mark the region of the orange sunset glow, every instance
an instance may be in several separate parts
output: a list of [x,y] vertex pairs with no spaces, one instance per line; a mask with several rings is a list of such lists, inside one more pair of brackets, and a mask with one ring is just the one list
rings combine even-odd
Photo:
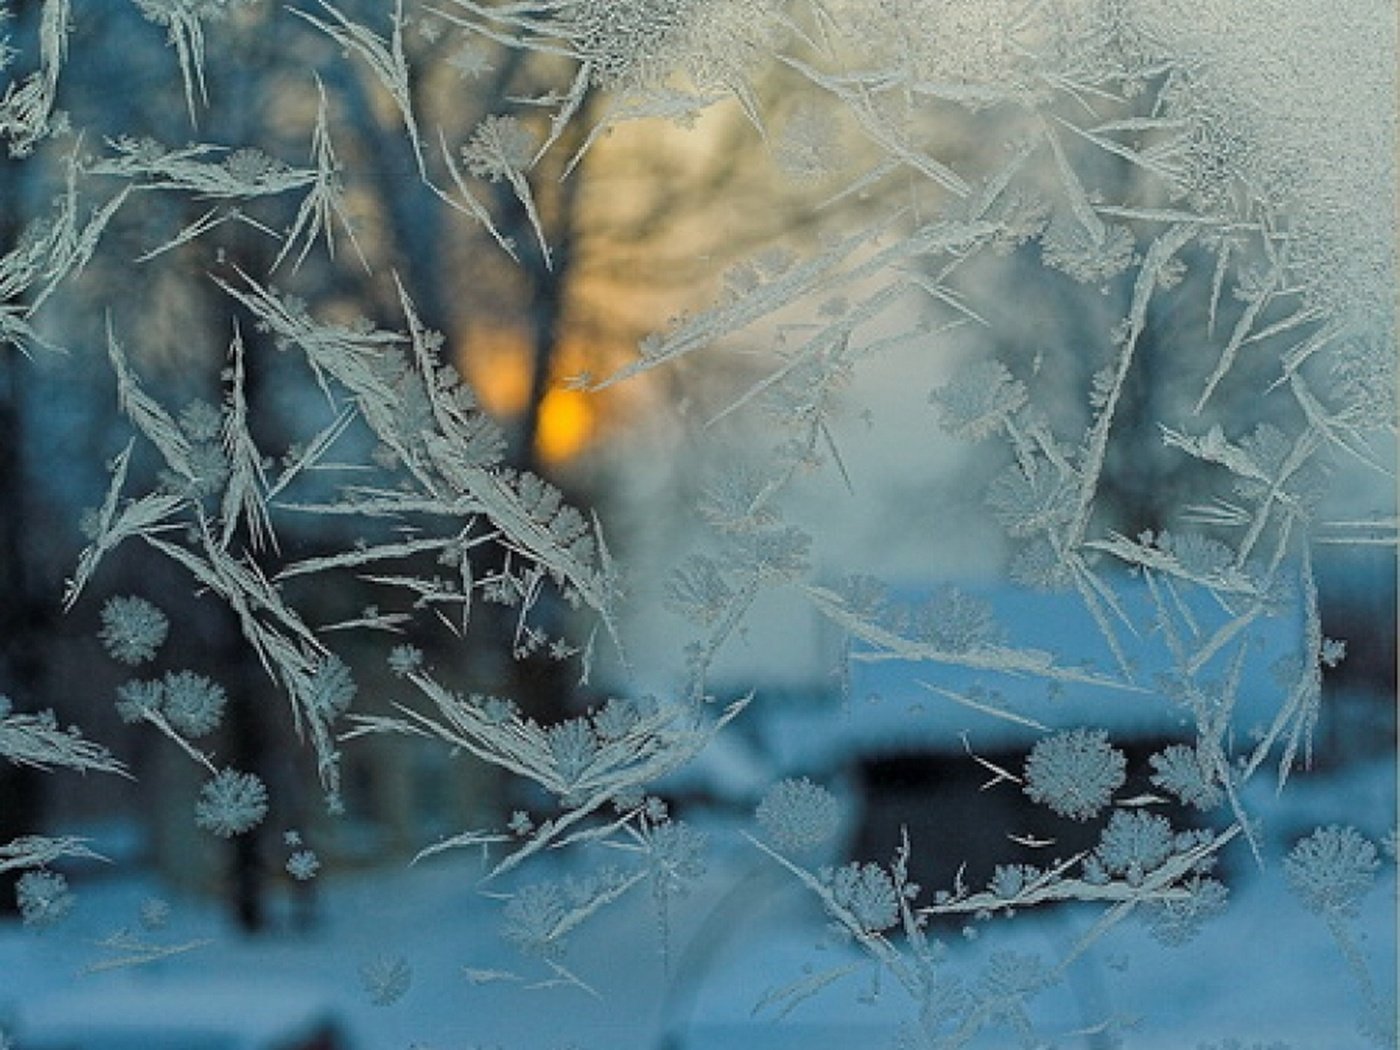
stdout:
[[[509,420],[524,412],[530,394],[531,374],[528,348],[518,334],[503,331],[483,335],[473,340],[463,362],[467,376],[483,407],[499,420]],[[558,465],[573,459],[587,448],[596,437],[599,409],[596,396],[556,385],[546,395],[541,403],[534,450],[544,464]],[[569,360],[579,355],[564,353],[565,360]]]

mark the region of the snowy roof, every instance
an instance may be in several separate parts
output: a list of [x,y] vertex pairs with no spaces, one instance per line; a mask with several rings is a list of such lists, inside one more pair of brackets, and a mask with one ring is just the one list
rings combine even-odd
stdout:
[[20,1004],[16,1025],[19,1046],[26,1050],[265,1050],[279,1050],[337,1023],[335,1012],[321,992],[295,984],[221,980],[184,980],[176,982],[126,983],[68,990]]
[[[818,772],[838,766],[851,756],[920,751],[962,751],[964,733],[974,750],[1025,749],[1047,731],[1077,727],[1104,728],[1116,740],[1161,736],[1191,737],[1196,724],[1192,711],[1165,691],[1162,684],[1175,670],[1171,649],[1146,585],[1137,579],[1114,580],[1114,595],[1122,615],[1112,617],[1117,656],[1093,615],[1078,596],[1003,587],[983,593],[1006,637],[997,644],[944,653],[944,658],[907,659],[859,642],[852,651],[845,695],[818,694],[766,705],[761,696],[752,713],[754,731],[777,767],[784,773]],[[1289,689],[1274,671],[1280,661],[1301,655],[1305,629],[1298,613],[1242,618],[1243,608],[1222,605],[1216,597],[1201,590],[1174,596],[1173,628],[1188,654],[1202,657],[1194,679],[1207,695],[1221,695],[1220,684],[1239,661],[1230,725],[1246,731],[1269,723]],[[1023,665],[1013,670],[995,668],[1010,653]]]

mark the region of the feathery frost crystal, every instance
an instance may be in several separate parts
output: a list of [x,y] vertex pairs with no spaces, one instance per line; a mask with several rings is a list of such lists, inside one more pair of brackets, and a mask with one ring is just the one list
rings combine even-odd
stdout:
[[[154,731],[166,756],[205,772],[193,813],[210,855],[255,856],[272,806],[302,821],[301,781],[317,783],[329,813],[237,883],[291,886],[343,865],[341,826],[384,819],[384,777],[448,803],[390,819],[382,840],[426,858],[468,850],[484,892],[455,896],[497,914],[512,969],[466,967],[474,982],[603,999],[569,945],[645,925],[661,971],[678,985],[715,960],[680,914],[686,895],[734,907],[756,862],[816,899],[838,937],[761,997],[778,1022],[815,995],[880,1000],[866,1043],[917,1049],[1129,1040],[1111,965],[1073,1034],[1051,1022],[1118,923],[1133,917],[1170,948],[1227,912],[1226,881],[1271,880],[1323,919],[1343,964],[1301,962],[1353,982],[1364,1035],[1393,1048],[1395,1009],[1358,922],[1392,914],[1367,891],[1386,878],[1374,843],[1395,815],[1363,811],[1287,846],[1293,777],[1315,776],[1319,795],[1352,740],[1393,732],[1393,696],[1352,726],[1333,702],[1375,666],[1377,644],[1340,561],[1396,548],[1397,18],[1379,0],[500,0],[149,0],[0,2],[0,340],[4,558],[39,553],[26,507],[89,503],[61,595],[33,595],[49,564],[2,566],[7,657],[0,664],[0,764],[65,776],[54,821],[87,812],[79,772],[133,774],[79,728],[114,696],[120,742]],[[15,832],[0,857],[26,924],[45,927],[75,907],[62,864],[99,857],[84,838]],[[48,600],[90,623],[121,679],[49,673]],[[396,1004],[447,955],[419,943],[360,968],[369,1003]],[[1006,950],[1003,917],[1028,926],[1067,901],[1091,914],[1056,959]],[[939,776],[938,790],[889,804],[874,761],[893,743]],[[143,933],[113,933],[94,968],[144,964],[189,949],[146,936],[165,922],[153,907]],[[107,465],[32,479],[58,433]],[[156,663],[171,640],[237,693],[240,723],[219,734],[232,699],[213,677]],[[156,821],[192,802],[165,777],[135,786]],[[459,1033],[515,1017],[433,995]],[[846,798],[872,811],[849,815],[882,864],[839,852]],[[662,796],[699,755],[708,802]],[[112,592],[174,578],[195,597],[146,599]],[[571,460],[543,438],[573,426],[587,446]],[[950,801],[968,772],[982,779],[972,816]],[[806,748],[806,718],[830,719],[832,746]],[[654,923],[595,921],[638,902]],[[615,1008],[647,1025],[629,988]],[[942,943],[945,920],[977,944]],[[767,784],[749,830],[742,809]]]
[[204,676],[190,671],[170,672],[163,678],[160,708],[174,729],[190,737],[199,737],[210,733],[220,724],[227,701],[227,694],[219,684]]
[[1096,852],[1097,859],[1110,874],[1123,876],[1135,884],[1166,861],[1173,851],[1175,841],[1170,823],[1165,817],[1140,810],[1120,809],[1114,810],[1102,834]]
[[1309,910],[1325,915],[1349,916],[1355,914],[1360,901],[1375,883],[1379,862],[1375,845],[1350,826],[1332,825],[1320,828],[1297,842],[1284,861],[1284,868],[1290,887]]
[[98,635],[110,655],[124,664],[137,665],[151,660],[168,636],[169,623],[164,613],[149,601],[135,596],[109,598],[101,610],[102,627]]
[[75,904],[75,897],[69,890],[66,878],[58,873],[40,870],[25,872],[16,883],[17,904],[23,921],[27,926],[48,927],[61,922],[72,910]]
[[228,838],[247,832],[261,823],[268,810],[268,798],[265,786],[256,775],[225,768],[202,786],[195,812],[195,820],[198,825],[223,838]]
[[889,873],[877,864],[853,862],[835,870],[830,875],[830,891],[834,902],[851,914],[861,931],[872,934],[887,930],[898,924],[900,896]]
[[766,837],[779,849],[798,851],[812,848],[829,840],[835,834],[841,815],[839,802],[829,790],[804,778],[786,778],[772,786],[764,796],[757,808],[755,816]]
[[1041,739],[1032,749],[1025,765],[1025,793],[1032,799],[1047,806],[1063,816],[1082,821],[1091,819],[1109,805],[1113,794],[1125,781],[1126,759],[1122,752],[1110,744],[1106,733],[1101,730],[1076,729]]

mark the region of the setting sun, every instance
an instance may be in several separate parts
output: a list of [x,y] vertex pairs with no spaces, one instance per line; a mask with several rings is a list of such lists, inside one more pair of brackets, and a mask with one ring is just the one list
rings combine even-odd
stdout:
[[587,446],[593,434],[596,410],[586,394],[574,390],[556,389],[546,395],[541,404],[535,443],[536,452],[544,462],[554,464],[573,458]]
[[[490,336],[479,336],[464,357],[467,376],[483,407],[494,416],[503,420],[518,417],[524,412],[530,395],[531,379],[528,352],[523,343],[506,332]],[[576,390],[556,388],[546,394],[540,406],[534,445],[536,453],[544,463],[554,465],[565,462],[582,452],[596,435],[597,407],[588,395]]]

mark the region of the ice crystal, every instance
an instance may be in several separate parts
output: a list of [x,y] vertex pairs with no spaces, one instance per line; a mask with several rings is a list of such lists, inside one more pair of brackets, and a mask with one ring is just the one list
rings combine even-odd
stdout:
[[121,772],[125,768],[105,748],[84,738],[75,727],[61,727],[52,711],[47,710],[32,714],[15,712],[9,698],[0,693],[0,757],[15,763],[39,769],[62,767],[78,770],[94,769],[110,772]]
[[306,849],[298,849],[289,856],[286,862],[285,869],[292,878],[298,881],[308,881],[316,876],[322,864],[314,851]]
[[168,924],[172,910],[168,901],[156,898],[149,898],[142,902],[139,911],[140,924],[147,930],[156,930],[164,928]]
[[674,571],[667,582],[666,599],[671,608],[702,626],[708,626],[721,619],[734,597],[734,592],[727,582],[721,564],[711,557],[704,555],[693,555],[683,566]]
[[313,712],[320,718],[328,721],[344,714],[350,707],[358,689],[348,665],[334,654],[329,654],[318,665],[305,687],[304,702],[309,710]]
[[538,143],[533,134],[515,118],[510,116],[489,116],[482,122],[463,151],[463,156],[472,174],[495,181],[508,180],[529,167]]
[[1225,911],[1229,892],[1224,884],[1213,878],[1192,877],[1179,887],[1179,891],[1185,895],[1149,903],[1147,914],[1148,925],[1153,935],[1162,943],[1169,946],[1179,946],[1194,938],[1204,924]]
[[374,1006],[387,1007],[399,1001],[408,991],[412,983],[413,971],[407,960],[401,956],[381,956],[366,962],[360,968],[361,982],[369,1002]]
[[389,670],[397,677],[405,677],[423,668],[424,656],[423,652],[414,646],[407,644],[403,644],[392,647],[388,659]]
[[567,720],[550,728],[548,732],[548,745],[559,776],[564,783],[572,783],[581,779],[591,766],[598,754],[598,745],[591,725],[583,717]]
[[989,891],[1001,900],[1012,901],[1042,876],[1040,870],[1031,865],[1014,864],[1010,865],[997,865],[988,886]]
[[1223,542],[1192,532],[1164,533],[1158,537],[1158,546],[1171,553],[1183,570],[1196,577],[1209,577],[1227,571],[1235,561],[1235,552]]
[[46,927],[60,923],[72,910],[76,901],[64,876],[54,872],[40,870],[27,872],[20,877],[15,886],[18,907],[23,921],[27,926]]
[[878,864],[854,862],[835,870],[831,876],[831,894],[836,903],[849,912],[863,932],[878,933],[894,926],[899,922],[899,894],[889,873]]
[[474,41],[469,41],[461,46],[448,60],[448,64],[457,71],[460,76],[469,79],[479,79],[496,68],[491,60],[489,51]]
[[987,503],[1011,536],[1024,537],[1037,533],[1053,531],[1067,521],[1073,509],[1073,489],[1068,480],[1047,464],[1043,464],[1032,474],[1028,475],[1018,467],[1009,468],[994,479],[987,492]]
[[559,937],[559,929],[567,913],[566,906],[556,885],[552,883],[539,883],[523,887],[507,904],[503,914],[502,936],[525,954],[553,957],[563,952],[563,944]]
[[[219,410],[204,400],[196,400],[187,404],[179,416],[180,427],[192,441],[214,441],[221,436],[224,420]],[[266,158],[256,150],[244,150],[230,155],[225,161],[225,167],[237,177],[252,176],[251,180],[269,170]]]
[[1003,640],[1003,633],[996,621],[994,611],[988,601],[956,587],[942,587],[917,613],[918,622],[912,627],[917,636],[941,650],[951,653],[963,653],[983,647],[999,645]]
[[685,28],[687,12],[695,5],[694,0],[586,0],[576,5],[573,17],[574,35],[596,82],[604,86],[634,86],[650,84],[663,77],[668,70],[670,45]]
[[1025,793],[1035,801],[1046,805],[1059,814],[1080,821],[1091,819],[1109,805],[1113,794],[1125,781],[1126,759],[1122,752],[1110,744],[1106,733],[1101,730],[1076,729],[1044,738],[1035,744],[1025,764]]
[[1110,226],[1098,231],[1092,231],[1076,220],[1066,219],[1052,222],[1041,241],[1045,265],[1061,270],[1078,281],[1091,284],[1102,284],[1124,272],[1133,263],[1135,244],[1131,231],[1122,226]]
[[1005,951],[994,953],[979,978],[975,993],[978,998],[1001,1013],[1014,1008],[1022,1000],[1056,982],[1056,976],[1039,955]]
[[195,820],[198,825],[221,837],[229,838],[246,832],[260,824],[269,809],[266,788],[258,776],[226,768],[202,786],[195,812]]
[[940,411],[940,421],[951,434],[964,440],[979,441],[998,433],[1009,418],[1028,401],[1026,386],[1013,377],[1003,364],[994,360],[974,362],[964,367],[946,384],[935,391],[931,399]]
[[1223,801],[1223,793],[1203,764],[1201,755],[1196,748],[1177,744],[1151,756],[1150,763],[1154,771],[1151,780],[1153,784],[1173,794],[1183,802],[1203,810],[1213,809]]
[[1027,587],[1043,591],[1055,591],[1064,589],[1072,583],[1072,574],[1068,565],[1050,542],[1042,537],[1031,540],[1018,550],[1008,571],[1013,581]]
[[164,702],[164,688],[161,682],[141,680],[131,680],[118,687],[115,707],[123,722],[132,723],[139,722],[151,715],[159,712]]
[[785,175],[798,180],[820,180],[841,169],[843,161],[838,134],[830,115],[811,105],[801,105],[792,112],[783,124],[779,137],[774,146],[774,160]]
[[683,821],[665,821],[653,829],[650,835],[648,857],[651,875],[657,893],[683,893],[691,882],[704,875],[706,868],[704,857],[707,837]]
[[202,675],[190,671],[170,672],[162,679],[159,707],[172,726],[181,733],[191,737],[198,737],[210,733],[220,724],[228,696],[219,684]]
[[1298,841],[1285,859],[1284,869],[1290,888],[1309,910],[1320,914],[1345,916],[1355,914],[1361,899],[1374,884],[1379,863],[1375,845],[1350,826],[1331,825],[1319,828],[1308,836]]
[[1175,840],[1170,823],[1165,817],[1140,810],[1120,809],[1114,810],[1106,827],[1102,833],[1095,855],[1107,873],[1123,876],[1133,883],[1140,882],[1143,877],[1163,864],[1174,851]]
[[125,664],[135,665],[150,661],[166,639],[169,631],[169,621],[160,609],[145,599],[134,596],[109,598],[101,610],[102,625],[99,637],[107,651],[113,658]]
[[841,816],[839,803],[831,791],[804,778],[786,778],[772,786],[765,794],[756,811],[756,819],[768,839],[779,849],[797,851],[813,848],[829,840],[835,832]]
[[612,697],[607,700],[593,716],[594,728],[600,739],[606,741],[619,740],[625,737],[638,723],[642,717],[642,711],[636,702],[627,698]]

